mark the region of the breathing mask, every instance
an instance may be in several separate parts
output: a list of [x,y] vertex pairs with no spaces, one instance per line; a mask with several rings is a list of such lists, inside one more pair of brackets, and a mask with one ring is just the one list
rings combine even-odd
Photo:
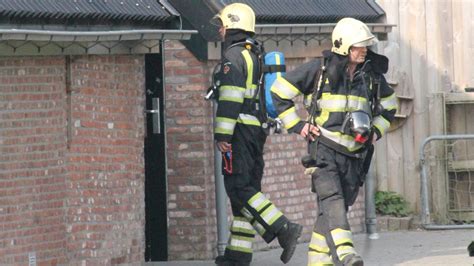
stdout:
[[369,138],[371,130],[372,125],[371,118],[369,114],[361,110],[349,112],[346,115],[346,116],[342,125],[341,131],[347,134],[347,133],[353,136],[355,141],[362,144],[366,142]]

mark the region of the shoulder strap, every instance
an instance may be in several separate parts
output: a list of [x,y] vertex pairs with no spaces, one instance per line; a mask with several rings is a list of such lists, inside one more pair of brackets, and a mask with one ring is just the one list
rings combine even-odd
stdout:
[[321,64],[321,68],[320,68],[318,81],[312,94],[311,104],[310,107],[308,121],[310,124],[314,123],[314,118],[315,116],[317,111],[319,111],[319,107],[317,102],[320,97],[321,97],[322,91],[323,81],[324,81],[326,69],[327,59],[325,56],[323,59],[323,63]]
[[314,92],[313,93],[315,97],[316,103],[317,105],[317,100],[321,97],[322,89],[323,84],[325,76],[327,61],[328,60],[325,56],[323,59],[323,64],[321,65],[320,74],[318,81],[317,86]]
[[249,49],[248,46],[250,46],[250,50],[256,54],[258,55],[260,54],[264,54],[264,49],[262,44],[256,40],[249,38],[248,38],[244,41],[238,42],[231,45],[226,48],[226,51],[236,46],[241,46],[245,48]]
[[[263,81],[263,63],[264,49],[262,44],[256,40],[249,38],[248,38],[244,41],[235,43],[226,48],[224,52],[224,54],[230,49],[234,47],[239,46],[247,50],[257,56],[257,66],[258,70],[257,79],[258,84],[256,85],[259,86]],[[256,98],[258,94],[258,92],[254,95],[253,99],[256,100]]]
[[372,116],[374,116],[378,115],[383,111],[383,107],[380,104],[381,100],[380,102],[381,96],[380,97],[381,91],[381,84],[380,77],[372,77],[373,96],[372,99]]

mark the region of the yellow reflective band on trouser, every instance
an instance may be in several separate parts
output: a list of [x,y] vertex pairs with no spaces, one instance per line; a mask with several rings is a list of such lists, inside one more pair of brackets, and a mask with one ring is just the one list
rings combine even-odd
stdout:
[[249,52],[246,48],[242,52],[242,54],[245,60],[247,67],[247,74],[246,87],[249,88],[251,87],[253,79],[253,61]]
[[244,217],[248,219],[246,220],[250,220],[249,221],[253,219],[254,217],[246,207],[243,207],[241,211],[240,211],[244,216]]
[[238,119],[237,118],[237,123],[239,123],[247,125],[261,126],[261,124],[259,120],[254,116],[248,114],[244,114],[240,113]]
[[271,204],[261,215],[262,219],[269,225],[272,225],[276,220],[282,216],[283,216],[283,213],[276,208],[275,205]]
[[333,141],[334,142],[339,144],[345,147],[351,152],[356,151],[362,148],[363,144],[356,142],[352,136],[346,135],[339,132],[334,132],[327,130],[322,127],[319,127],[321,134],[325,137]]
[[375,117],[373,121],[373,125],[379,130],[382,135],[384,135],[386,131],[390,126],[390,122],[380,115],[376,117]]
[[236,124],[237,122],[238,121],[233,119],[222,117],[216,117],[215,133],[223,134],[232,135]]
[[255,235],[255,231],[256,232],[253,227],[248,220],[244,217],[234,217],[234,219],[231,226],[231,231],[234,232],[238,232],[247,234],[251,235]]
[[353,244],[352,235],[351,231],[339,228],[337,228],[331,231],[331,235],[333,239],[335,246],[346,244],[347,245],[348,244],[352,245]]
[[262,225],[257,221],[247,208],[243,207],[245,208],[242,208],[241,212],[245,217],[248,221],[254,220],[252,223],[253,228],[255,229],[258,234],[262,236],[266,231],[266,230],[263,225]]
[[247,237],[241,236],[231,235],[229,241],[229,242],[226,248],[232,250],[247,253],[252,253],[252,244],[254,240],[254,237]]
[[282,121],[286,129],[289,129],[296,125],[301,120],[297,114],[296,112],[296,108],[295,107],[291,107],[279,115],[278,116]]
[[222,85],[224,86],[220,86],[219,91],[219,101],[228,101],[232,102],[243,103],[244,99],[245,88],[234,86]]
[[258,212],[259,212],[267,205],[272,203],[267,199],[265,197],[262,192],[258,192],[248,200],[249,205]]
[[272,92],[276,94],[282,99],[292,99],[297,96],[301,94],[301,92],[294,86],[285,79],[282,77],[277,77],[273,84],[272,83],[271,92]]
[[314,251],[309,251],[308,254],[308,266],[330,266],[334,265],[332,259],[330,255],[326,253],[321,253]]
[[347,255],[353,254],[357,254],[355,250],[352,246],[347,245],[344,245],[337,247],[336,252],[339,259],[340,260],[342,261]]
[[283,213],[277,209],[273,203],[272,203],[267,199],[265,197],[261,192],[257,192],[253,197],[248,200],[248,204],[259,213],[264,207],[268,206],[260,215],[267,225],[272,225],[276,220],[282,216],[283,216]]
[[328,244],[327,246],[326,238],[322,235],[315,232],[313,232],[312,235],[311,242],[310,240],[309,248],[320,253],[329,253],[330,251]]
[[391,94],[391,95],[387,97],[381,98],[380,103],[384,109],[389,111],[392,110],[397,109],[398,105],[396,96],[394,95],[396,94]]
[[260,224],[256,219],[252,224],[253,227],[260,236],[263,236],[265,234],[266,230],[262,224]]

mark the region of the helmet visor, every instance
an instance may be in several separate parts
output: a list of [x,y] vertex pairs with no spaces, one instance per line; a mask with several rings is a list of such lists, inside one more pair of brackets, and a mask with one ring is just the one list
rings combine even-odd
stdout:
[[371,46],[377,43],[378,43],[378,39],[374,36],[374,37],[367,40],[362,41],[357,43],[355,43],[351,46],[356,47],[366,47]]

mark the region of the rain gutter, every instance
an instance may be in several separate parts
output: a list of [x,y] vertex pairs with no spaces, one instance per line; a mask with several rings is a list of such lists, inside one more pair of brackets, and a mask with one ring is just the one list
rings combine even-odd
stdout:
[[86,42],[90,41],[94,42],[121,41],[164,40],[162,39],[174,40],[186,40],[190,39],[191,35],[199,33],[195,30],[174,30],[152,29],[127,30],[105,31],[64,31],[42,30],[18,29],[0,29],[0,40],[33,41],[62,42]]

